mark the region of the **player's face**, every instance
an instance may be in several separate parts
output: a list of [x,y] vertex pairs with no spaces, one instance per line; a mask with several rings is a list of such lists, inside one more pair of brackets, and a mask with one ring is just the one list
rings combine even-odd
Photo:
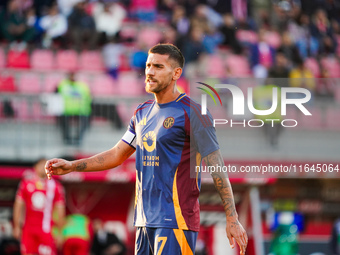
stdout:
[[174,72],[173,61],[168,59],[168,55],[162,55],[158,54],[150,53],[147,60],[146,64],[145,73],[146,77],[145,82],[146,86],[145,88],[146,92],[151,93],[158,93],[166,88],[173,80]]
[[46,160],[40,160],[34,167],[37,175],[41,178],[46,178],[45,169],[45,164]]

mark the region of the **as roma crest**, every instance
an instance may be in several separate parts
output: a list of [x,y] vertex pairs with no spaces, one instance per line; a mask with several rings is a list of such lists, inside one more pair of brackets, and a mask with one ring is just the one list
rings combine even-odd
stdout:
[[167,129],[171,128],[173,126],[175,121],[173,117],[169,117],[165,119],[163,123],[163,127]]

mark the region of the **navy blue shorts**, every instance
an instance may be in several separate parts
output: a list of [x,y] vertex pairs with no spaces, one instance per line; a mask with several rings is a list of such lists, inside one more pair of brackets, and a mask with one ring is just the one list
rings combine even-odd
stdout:
[[198,233],[193,231],[176,229],[164,228],[137,227],[136,234],[135,255],[193,255],[195,250],[196,241]]

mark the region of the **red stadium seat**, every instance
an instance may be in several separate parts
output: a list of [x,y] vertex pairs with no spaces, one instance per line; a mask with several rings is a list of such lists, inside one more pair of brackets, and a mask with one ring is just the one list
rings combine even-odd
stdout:
[[6,56],[4,51],[1,47],[0,50],[0,69],[3,69],[6,65]]
[[254,31],[246,30],[237,30],[236,35],[236,37],[240,42],[245,43],[250,43],[254,44],[258,42],[258,36]]
[[110,76],[103,74],[97,74],[93,79],[93,81],[91,85],[91,91],[93,96],[108,96],[112,95],[116,93],[116,89],[115,86],[114,81]]
[[269,45],[275,49],[278,49],[276,48],[280,47],[281,43],[281,38],[279,33],[274,31],[268,31],[265,33],[265,37],[264,39]]
[[138,33],[138,24],[133,23],[129,22],[131,23],[123,23],[123,25],[119,33],[120,37],[124,40],[122,41],[134,41],[136,40],[136,36]]
[[128,56],[124,55],[126,54],[121,54],[120,57],[120,63],[119,70],[120,72],[125,71],[130,71],[131,69],[131,67]]
[[56,91],[58,85],[62,80],[66,78],[66,75],[61,73],[49,73],[45,76],[43,84],[43,92],[52,93]]
[[13,100],[12,103],[14,109],[18,118],[19,119],[25,121],[33,120],[37,120],[41,118],[42,116],[41,106],[39,102],[37,101],[30,101],[19,99],[21,100]]
[[17,90],[16,86],[15,85],[14,77],[9,75],[3,76],[5,75],[1,76],[0,77],[0,92],[16,92]]
[[95,74],[90,74],[87,72],[78,72],[75,74],[75,78],[78,82],[79,81],[86,83],[89,87],[91,83],[91,81],[90,77],[91,77]]
[[12,68],[25,68],[25,69],[30,67],[29,55],[27,51],[21,51],[11,50],[8,52],[7,59],[7,67]]
[[24,93],[39,93],[43,90],[41,88],[40,77],[38,74],[32,73],[22,73],[19,79],[19,92]]
[[58,51],[56,55],[56,61],[57,69],[67,71],[74,71],[78,69],[78,54],[73,50],[60,50],[62,51]]
[[328,70],[330,77],[335,78],[336,78],[340,77],[340,64],[338,60],[336,58],[332,57],[326,57],[321,59],[321,63],[322,67]]
[[98,51],[84,51],[86,52],[82,52],[79,57],[79,68],[82,70],[99,71],[103,71],[105,68],[102,56],[100,52]]
[[250,66],[246,57],[239,55],[228,55],[226,58],[226,64],[229,70],[231,75],[234,76],[245,77],[249,77],[251,74]]
[[54,59],[54,55],[52,51],[48,50],[44,50],[36,49],[31,55],[31,67],[34,69],[43,71],[48,70],[53,70],[55,67]]
[[147,27],[140,31],[138,35],[138,42],[145,46],[149,48],[158,43],[159,43],[162,37],[162,35],[160,31],[156,28],[151,27]]
[[118,91],[120,95],[127,96],[138,96],[143,95],[144,91],[144,83],[138,80],[137,78],[137,74],[134,72],[126,72],[120,74],[118,80]]
[[226,68],[223,61],[221,57],[217,55],[208,55],[206,59],[207,75],[210,77],[219,78],[223,78],[227,76]]
[[305,64],[308,69],[316,76],[314,77],[320,77],[320,68],[318,63],[316,59],[312,58],[309,58],[305,60]]

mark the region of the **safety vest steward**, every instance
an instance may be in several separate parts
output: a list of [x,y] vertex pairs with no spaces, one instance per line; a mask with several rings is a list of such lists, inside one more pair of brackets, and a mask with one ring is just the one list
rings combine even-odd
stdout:
[[67,80],[63,80],[58,87],[58,91],[63,98],[64,102],[64,115],[83,115],[87,116],[91,114],[91,96],[90,91],[88,87],[85,83],[77,81],[73,82]]

